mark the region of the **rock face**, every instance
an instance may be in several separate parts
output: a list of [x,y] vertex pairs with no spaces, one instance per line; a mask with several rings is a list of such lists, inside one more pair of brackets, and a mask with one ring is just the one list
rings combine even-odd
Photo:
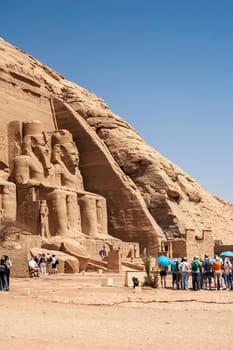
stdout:
[[[7,214],[9,205],[12,213],[19,212],[19,204],[14,206],[16,196],[15,187],[24,195],[25,180],[21,181],[23,176],[20,170],[14,179],[8,176],[22,167],[23,157],[28,156],[22,149],[23,143],[25,151],[25,136],[44,132],[48,134],[50,145],[54,146],[53,137],[61,150],[61,143],[57,142],[61,137],[60,130],[64,130],[70,141],[74,143],[79,155],[79,166],[83,189],[74,189],[81,192],[84,188],[87,196],[80,199],[80,207],[84,214],[87,207],[87,201],[100,198],[95,212],[104,212],[106,199],[107,214],[100,215],[98,224],[92,234],[102,236],[97,227],[106,227],[109,234],[124,241],[132,241],[139,242],[141,251],[147,247],[151,253],[157,253],[160,249],[160,242],[170,238],[183,237],[186,229],[195,229],[198,236],[204,230],[211,230],[215,240],[228,244],[232,243],[233,233],[233,205],[208,193],[191,177],[144,142],[137,132],[127,123],[111,111],[102,99],[75,84],[65,80],[62,76],[27,54],[0,38],[0,133],[1,139],[0,158],[1,212]],[[40,122],[39,132],[27,134],[27,125],[34,125],[36,119]],[[76,221],[74,231],[87,233]],[[41,195],[40,200],[49,199]],[[59,230],[50,234],[60,234]],[[36,138],[30,140],[31,146]],[[6,197],[6,188],[10,189]],[[54,193],[51,203],[56,196]],[[86,225],[88,232],[88,221]]]

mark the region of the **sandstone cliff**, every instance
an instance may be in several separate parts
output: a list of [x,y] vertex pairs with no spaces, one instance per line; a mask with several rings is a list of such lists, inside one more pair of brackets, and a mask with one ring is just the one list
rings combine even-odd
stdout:
[[[160,241],[169,238],[182,236],[186,229],[195,229],[197,234],[206,229],[211,229],[215,240],[219,240],[226,244],[232,243],[233,235],[233,205],[212,195],[200,186],[196,181],[174,164],[144,142],[137,132],[121,118],[112,112],[103,100],[80,86],[66,80],[59,74],[29,55],[0,39],[0,115],[1,119],[0,132],[3,144],[10,141],[6,139],[8,122],[14,120],[26,120],[39,119],[43,124],[45,130],[52,130],[60,128],[67,129],[72,133],[80,153],[80,166],[86,190],[100,194],[106,198],[108,211],[109,229],[109,234],[126,241],[137,241],[141,244],[141,248],[150,247],[151,251],[159,250]],[[3,148],[0,148],[0,160],[5,163],[9,162]]]

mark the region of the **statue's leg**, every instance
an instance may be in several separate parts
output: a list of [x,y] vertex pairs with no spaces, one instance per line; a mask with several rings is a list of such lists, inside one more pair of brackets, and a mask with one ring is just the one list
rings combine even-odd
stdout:
[[47,202],[49,210],[49,230],[52,236],[60,235],[64,236],[68,234],[67,210],[66,203],[66,192],[61,190],[55,190],[51,193],[50,193],[47,199]]
[[69,196],[68,194],[66,199],[67,205],[67,220],[69,229],[73,231],[74,232],[81,232],[81,224],[80,209],[77,200],[77,194],[75,193],[70,193]]
[[95,196],[87,195],[86,194],[81,196],[78,200],[80,207],[81,216],[82,232],[92,237],[97,237],[98,235],[98,230],[97,226],[98,224],[96,206],[96,198]]
[[2,186],[2,196],[1,194],[2,200],[2,209],[4,209],[5,214],[5,218],[6,218],[14,220],[16,219],[16,187],[14,183],[9,182]]
[[105,198],[99,197],[96,201],[97,221],[98,223],[98,232],[102,234],[108,234],[108,229],[107,224],[108,220],[107,215],[106,201]]

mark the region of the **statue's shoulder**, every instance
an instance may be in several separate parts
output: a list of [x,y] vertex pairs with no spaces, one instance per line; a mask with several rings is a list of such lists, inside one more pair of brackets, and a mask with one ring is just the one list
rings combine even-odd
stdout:
[[16,156],[13,161],[13,162],[15,166],[20,165],[25,165],[29,164],[31,159],[30,156],[26,155],[18,155],[20,156]]

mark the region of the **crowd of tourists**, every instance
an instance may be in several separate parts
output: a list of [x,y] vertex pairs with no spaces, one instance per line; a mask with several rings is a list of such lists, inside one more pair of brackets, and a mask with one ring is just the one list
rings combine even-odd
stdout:
[[12,267],[12,263],[10,258],[6,255],[3,255],[0,260],[0,290],[9,291],[10,287],[10,271]]
[[41,275],[52,274],[56,274],[57,272],[57,266],[59,263],[59,261],[55,254],[53,254],[47,253],[47,257],[44,253],[39,253],[38,255],[31,257],[31,258],[28,262],[28,268],[30,277],[38,277]]
[[[222,290],[220,289],[229,290],[233,290],[233,277],[232,262],[229,257],[225,257],[224,259],[216,255],[214,259],[210,259],[207,253],[202,260],[199,256],[195,256],[191,262],[188,262],[187,257],[179,258],[174,258],[170,266],[172,278],[172,288],[175,289],[189,290],[189,280],[191,277],[191,289],[195,291],[204,290]],[[167,277],[168,267],[164,266],[160,266],[161,286],[166,288],[167,284],[166,277]]]

